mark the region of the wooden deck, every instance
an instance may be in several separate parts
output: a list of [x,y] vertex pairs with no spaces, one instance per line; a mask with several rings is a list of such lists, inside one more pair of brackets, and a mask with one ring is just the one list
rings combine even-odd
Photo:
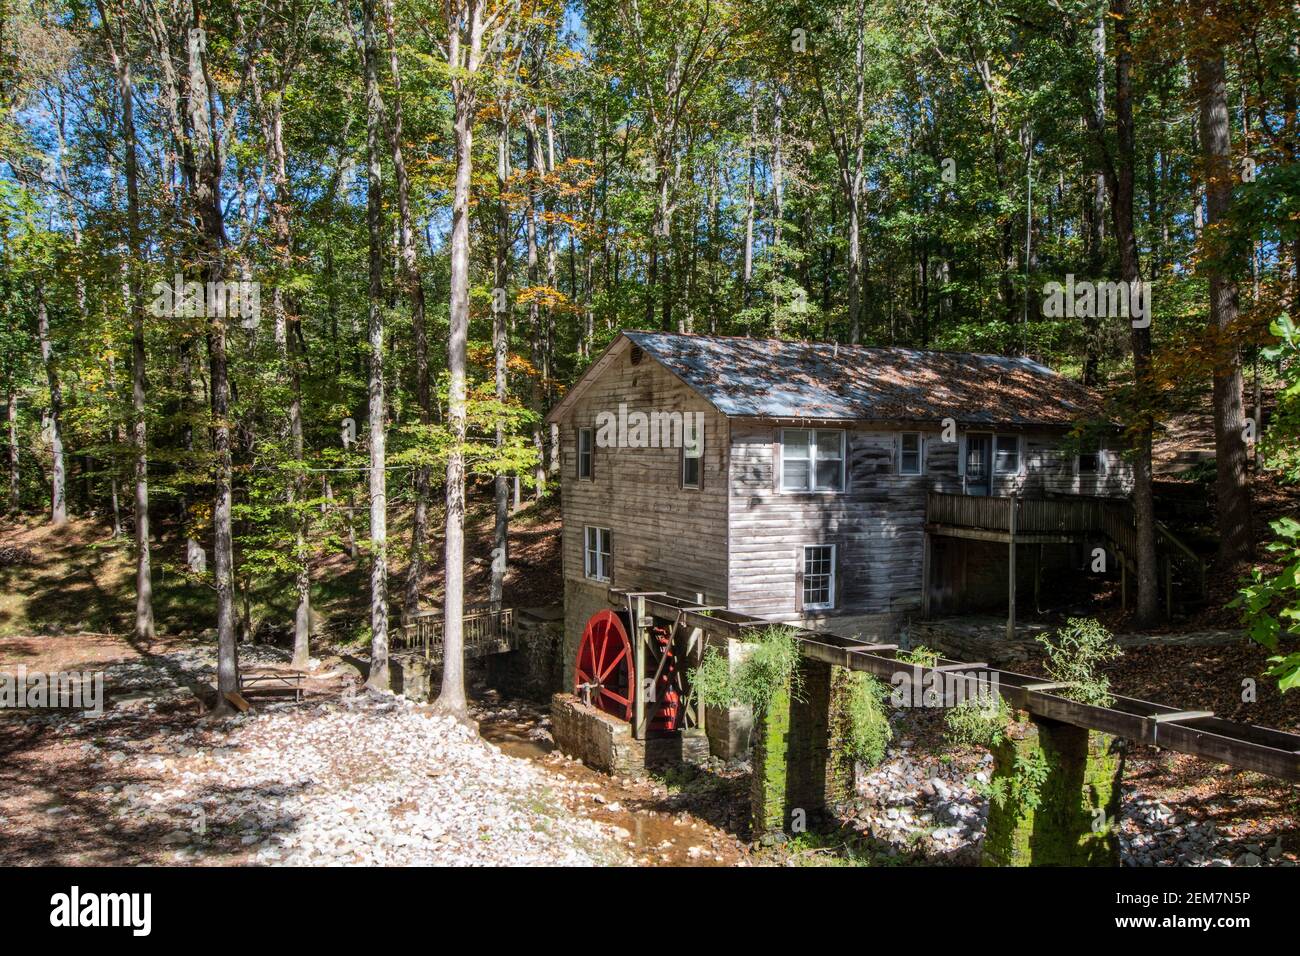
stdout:
[[1016,541],[1024,543],[1065,543],[1089,540],[1099,532],[1105,533],[1107,517],[1122,523],[1121,512],[1128,506],[1123,502],[1098,497],[1048,498],[1039,499],[961,495],[930,492],[927,497],[926,522],[931,533],[982,540],[1009,542],[1014,534]]
[[[464,658],[471,659],[510,651],[519,648],[519,637],[514,625],[513,609],[501,609],[495,612],[484,606],[466,607],[463,622]],[[442,612],[431,610],[419,612],[406,618],[395,634],[394,642],[397,647],[409,650],[422,650],[425,658],[430,664],[440,664],[443,658],[444,621]]]

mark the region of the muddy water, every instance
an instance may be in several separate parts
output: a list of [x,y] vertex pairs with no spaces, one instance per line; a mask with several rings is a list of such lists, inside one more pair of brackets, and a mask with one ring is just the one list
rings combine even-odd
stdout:
[[507,707],[515,716],[494,708],[477,715],[481,736],[511,756],[530,760],[576,785],[564,795],[570,806],[583,816],[623,831],[624,842],[638,865],[665,866],[725,866],[746,865],[749,849],[732,834],[687,811],[675,808],[668,788],[654,781],[623,780],[600,773],[558,754],[548,734],[539,734],[545,715],[524,707]]

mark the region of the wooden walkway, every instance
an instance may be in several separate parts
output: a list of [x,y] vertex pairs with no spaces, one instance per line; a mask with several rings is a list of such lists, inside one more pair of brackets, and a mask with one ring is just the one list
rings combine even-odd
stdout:
[[[514,624],[514,609],[501,609],[494,612],[486,605],[471,605],[465,609],[463,620],[464,658],[469,659],[512,651],[520,646],[519,636]],[[419,612],[406,618],[395,633],[394,645],[407,650],[422,651],[429,664],[440,664],[443,659],[444,625],[443,612],[430,610]]]
[[[797,629],[803,656],[871,674],[890,683],[898,678],[921,694],[935,681],[930,672],[955,672],[996,684],[998,694],[1012,706],[1038,716],[1296,782],[1300,780],[1300,735],[1221,719],[1205,711],[1193,711],[1117,695],[1109,708],[1082,704],[1053,692],[1061,687],[1038,677],[942,658],[929,667],[899,660],[897,645],[874,644],[825,632]],[[746,633],[771,626],[771,622],[726,610],[703,616],[685,609],[697,606],[695,601],[662,593],[648,594],[610,588],[609,601],[617,607],[634,606],[655,617],[673,620],[681,616],[714,636],[746,640]]]

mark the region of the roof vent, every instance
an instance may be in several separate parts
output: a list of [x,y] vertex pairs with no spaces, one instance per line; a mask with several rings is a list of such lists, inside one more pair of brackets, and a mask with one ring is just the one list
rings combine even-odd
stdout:
[[641,363],[644,353],[643,349],[638,345],[634,345],[631,349],[629,359],[631,365],[637,365]]

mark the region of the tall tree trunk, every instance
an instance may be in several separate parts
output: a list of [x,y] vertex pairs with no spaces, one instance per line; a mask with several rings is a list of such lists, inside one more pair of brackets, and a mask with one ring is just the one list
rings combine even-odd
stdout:
[[742,285],[742,308],[747,308],[750,302],[753,271],[754,228],[755,223],[757,160],[758,116],[758,89],[756,82],[751,84],[750,123],[750,131],[746,180],[746,211],[745,216]]
[[38,336],[41,355],[46,375],[50,398],[46,421],[51,454],[51,524],[56,527],[62,527],[67,522],[66,488],[66,465],[62,433],[62,420],[63,402],[62,389],[51,339],[47,305],[42,284],[36,288]]
[[[1097,170],[1088,174],[1091,186],[1085,199],[1084,215],[1086,227],[1087,264],[1089,271],[1088,279],[1094,282],[1102,280],[1105,261],[1104,247],[1106,188],[1104,172]],[[1093,27],[1094,81],[1094,111],[1099,126],[1105,123],[1106,72],[1105,17],[1100,11]],[[1101,321],[1095,314],[1084,318],[1085,354],[1083,368],[1083,385],[1097,385],[1101,355]]]
[[[1135,477],[1133,498],[1138,546],[1138,585],[1137,618],[1140,624],[1150,624],[1158,615],[1158,584],[1152,466],[1155,397],[1152,386],[1152,349],[1150,327],[1130,326],[1139,420],[1135,435],[1136,441]],[[1112,218],[1119,249],[1122,280],[1131,284],[1141,281],[1140,259],[1134,223],[1135,139],[1131,80],[1132,60],[1132,42],[1130,24],[1130,0],[1111,0],[1116,36],[1115,99],[1117,159],[1111,190]]]
[[144,258],[139,209],[137,139],[134,118],[134,93],[130,62],[125,58],[126,47],[119,53],[104,6],[100,4],[99,9],[108,51],[115,73],[120,100],[127,210],[128,248],[131,259],[128,268],[128,305],[131,316],[132,342],[132,443],[134,451],[134,515],[136,558],[136,607],[135,636],[139,641],[152,641],[155,635],[152,594],[147,455],[146,359],[144,325],[144,297],[141,270]]
[[389,664],[386,529],[386,482],[384,368],[383,262],[385,251],[382,202],[381,158],[382,108],[378,79],[378,49],[375,28],[375,0],[363,2],[364,60],[367,120],[367,219],[369,248],[368,321],[369,382],[368,387],[371,592],[371,664],[367,686],[386,691],[390,686]]
[[[392,0],[384,0],[384,13],[392,93],[391,146],[397,197],[399,250],[403,290],[410,304],[415,351],[417,404],[420,423],[426,427],[433,421],[425,311],[426,307],[422,276],[417,255],[410,199],[410,183],[402,148],[403,124],[402,81],[395,34],[396,30]],[[423,576],[425,544],[427,535],[430,470],[426,465],[415,470],[414,483],[415,500],[411,536],[410,557],[407,571],[403,606],[405,615],[414,614],[420,608],[420,586]]]
[[[509,278],[510,222],[508,202],[505,198],[510,172],[509,127],[503,121],[498,142],[496,230],[496,246],[494,260],[494,291],[492,339],[494,359],[495,395],[498,402],[504,404],[507,399],[507,380],[509,305],[506,294]],[[509,562],[508,536],[510,484],[508,475],[499,471],[494,478],[494,528],[489,600],[492,612],[498,612],[502,606],[504,584]],[[502,450],[506,439],[504,423],[497,421],[495,442],[498,455]]]
[[1200,139],[1202,143],[1207,200],[1207,228],[1203,235],[1208,238],[1209,254],[1200,259],[1209,268],[1209,331],[1212,338],[1213,370],[1213,399],[1217,476],[1217,518],[1220,540],[1218,558],[1227,567],[1249,557],[1252,551],[1250,490],[1247,473],[1248,456],[1244,433],[1243,381],[1240,352],[1237,346],[1238,289],[1225,258],[1220,235],[1231,209],[1233,177],[1224,56],[1218,47],[1195,57],[1195,73],[1199,99]]
[[[307,668],[310,658],[311,591],[308,544],[308,511],[299,505],[306,492],[302,411],[301,353],[302,349],[301,320],[289,294],[277,284],[273,292],[274,334],[280,361],[282,381],[286,377],[289,393],[288,426],[290,449],[296,468],[286,496],[294,526],[294,573],[296,600],[293,625],[293,667]],[[250,72],[255,101],[264,121],[264,135],[268,145],[274,195],[269,212],[275,261],[280,274],[287,277],[292,266],[290,214],[293,200],[287,169],[287,156],[283,134],[283,93],[289,77],[282,73],[280,85],[269,103],[263,99],[258,69],[254,65]]]
[[446,471],[444,654],[441,691],[437,702],[439,709],[460,719],[467,718],[463,654],[465,464],[467,344],[469,317],[469,222],[473,157],[473,131],[476,102],[475,82],[481,54],[484,27],[479,0],[449,0],[449,37],[448,52],[452,69],[456,166],[452,213],[448,350],[449,387],[448,420],[451,442]]
[[[225,696],[238,690],[238,665],[235,626],[232,507],[233,476],[230,419],[230,398],[225,315],[210,315],[207,322],[212,445],[214,461],[213,548],[213,572],[217,599],[218,695],[214,714],[229,713],[232,708]],[[194,201],[202,247],[201,273],[205,282],[223,282],[225,237],[220,184],[221,170],[217,154],[204,59],[206,36],[197,17],[192,20],[188,38],[189,116],[195,160]]]
[[18,390],[11,384],[8,390],[6,406],[7,410],[9,479],[9,509],[15,514],[20,510],[21,498],[20,465],[20,453],[18,441]]

